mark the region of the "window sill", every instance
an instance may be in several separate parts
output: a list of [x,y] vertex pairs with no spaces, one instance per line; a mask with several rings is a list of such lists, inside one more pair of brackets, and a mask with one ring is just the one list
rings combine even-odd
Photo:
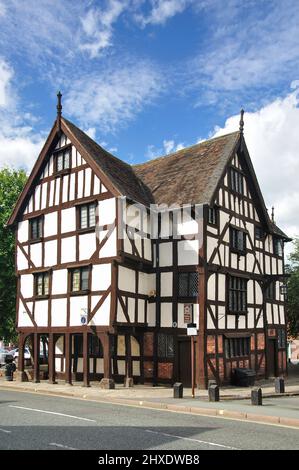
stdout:
[[95,232],[96,228],[94,225],[93,227],[82,228],[78,228],[78,230],[77,228],[78,234],[93,233]]
[[66,168],[68,169],[64,169],[60,171],[56,171],[54,175],[54,176],[58,178],[58,177],[66,175],[71,173],[71,168]]
[[34,298],[35,301],[41,300],[45,300],[49,299],[49,295],[36,295]]
[[246,256],[247,253],[246,250],[239,250],[235,248],[231,248],[231,252],[236,254],[240,256]]
[[40,243],[44,240],[43,239],[41,236],[40,238],[34,239],[29,240],[29,244],[33,244]]
[[81,291],[76,291],[70,292],[70,295],[73,296],[80,296],[87,295],[91,292],[90,291],[89,289]]

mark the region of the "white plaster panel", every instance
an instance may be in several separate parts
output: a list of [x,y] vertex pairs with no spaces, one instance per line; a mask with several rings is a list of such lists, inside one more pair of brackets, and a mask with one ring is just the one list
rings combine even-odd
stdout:
[[173,262],[172,257],[172,243],[170,242],[168,243],[161,243],[159,246],[159,262],[160,266],[171,266]]
[[45,266],[52,266],[57,264],[57,240],[53,240],[51,241],[45,242],[45,260],[44,262]]
[[67,292],[67,276],[68,274],[66,269],[61,269],[63,270],[54,270],[52,273],[52,294],[55,295],[59,294],[63,294]]
[[[97,326],[105,325],[109,325],[110,323],[110,309],[111,297],[109,294],[101,306],[92,319],[90,323],[92,325],[99,325]],[[92,296],[91,308],[95,308],[94,307],[99,300],[101,298]]]
[[224,306],[219,306],[218,309],[218,328],[220,329],[224,329],[225,327],[225,319],[226,315],[225,308]]
[[95,233],[91,233],[83,234],[79,235],[79,256],[80,260],[85,260],[90,258],[95,251],[96,249],[96,233],[94,232]]
[[262,304],[263,302],[263,293],[261,288],[258,282],[255,282],[256,296],[256,303],[258,304]]
[[198,263],[198,240],[185,240],[183,241],[179,241],[178,244],[178,265],[197,265]]
[[47,326],[48,324],[48,301],[46,300],[40,300],[35,302],[35,308],[34,317],[37,324],[37,326]]
[[101,264],[99,265],[93,265],[92,272],[92,289],[93,291],[98,290],[107,290],[108,288],[111,284],[111,265],[109,264]]
[[239,318],[239,320],[238,325],[239,329],[243,329],[246,328],[246,319],[244,315],[240,315]]
[[248,328],[254,328],[254,309],[252,308],[248,308],[248,318],[247,320],[248,324]]
[[252,280],[248,280],[247,285],[247,302],[250,304],[254,303],[254,281]]
[[42,243],[35,243],[31,245],[30,252],[31,259],[35,267],[40,267],[42,264]]
[[128,313],[130,321],[133,323],[135,322],[135,299],[133,298],[128,298]]
[[62,326],[66,326],[67,324],[67,300],[66,298],[64,299],[53,299],[52,301],[51,314],[51,326],[56,326],[54,327]]
[[40,208],[40,197],[41,185],[37,185],[39,186],[36,186],[34,194],[35,200],[35,210],[39,210]]
[[100,225],[104,225],[113,223],[116,217],[116,202],[115,198],[110,198],[99,202],[98,206],[99,222]]
[[22,295],[24,298],[28,298],[33,296],[33,289],[34,279],[32,274],[27,274],[25,275],[21,275],[20,280],[20,287]]
[[208,299],[211,300],[215,300],[215,286],[216,276],[215,274],[211,274],[208,279]]
[[86,296],[75,296],[70,298],[70,326],[77,326],[81,324],[80,319],[81,321],[81,309],[87,309],[87,301],[88,297]]
[[76,237],[74,236],[72,237],[68,237],[61,240],[61,261],[62,263],[71,262],[76,260]]
[[[215,326],[211,316],[208,310],[207,315],[207,329],[215,329]],[[215,306],[211,305],[210,307],[214,315],[215,318]]]
[[94,195],[96,195],[100,194],[100,182],[99,178],[95,175],[94,176]]
[[227,328],[230,329],[235,329],[235,315],[227,315]]
[[85,178],[84,193],[85,197],[91,196],[90,195],[91,185],[91,169],[89,168],[88,167],[85,171]]
[[62,334],[57,340],[55,344],[55,354],[63,354],[64,348],[64,337]]
[[152,251],[151,247],[152,247],[150,239],[145,238],[144,241],[144,258],[148,260],[152,260]]
[[177,233],[181,235],[195,234],[198,233],[198,226],[197,222],[190,216],[186,215],[185,216],[181,222],[177,224]]
[[221,301],[225,301],[226,299],[226,292],[225,283],[226,279],[224,274],[219,274],[218,277],[218,300]]
[[28,241],[28,220],[24,220],[26,221],[19,222],[18,227],[18,229],[17,238],[20,243]]
[[127,253],[132,254],[133,252],[132,245],[127,235],[125,235],[124,240],[124,251]]
[[103,373],[104,371],[104,363],[103,358],[97,358],[96,361],[96,369],[97,373]]
[[145,321],[145,300],[141,299],[138,299],[138,322],[140,323],[144,323]]
[[[19,303],[18,322],[18,326],[21,327],[21,326],[26,327],[31,327],[34,325],[33,324],[30,318],[27,313],[23,304],[21,300]],[[31,313],[32,309],[32,303],[27,303],[27,306]]]
[[273,306],[273,310],[274,322],[275,324],[279,324],[278,306],[275,303]]
[[118,281],[118,285],[119,289],[124,291],[131,292],[135,293],[135,271],[129,269],[121,266],[119,266]]
[[118,360],[117,363],[118,367],[118,371],[119,375],[125,375],[125,361],[123,360]]
[[69,175],[64,175],[62,179],[63,188],[62,199],[63,202],[67,202],[68,200],[68,189],[69,179]]
[[208,236],[207,239],[207,258],[209,261],[214,250],[217,246],[217,240],[213,238]]
[[70,192],[69,199],[70,201],[75,199],[75,174],[73,173],[71,174],[70,175]]
[[78,171],[78,191],[77,196],[78,198],[82,198],[83,196],[83,179],[84,171],[82,170],[83,171]]
[[57,233],[57,229],[58,214],[56,211],[44,215],[44,236],[46,237],[54,235],[58,234]]
[[75,209],[73,206],[72,208],[64,209],[61,212],[61,232],[64,233],[77,230],[76,229],[76,214]]
[[172,327],[172,317],[173,319],[172,312],[172,303],[168,303],[162,302],[161,305],[161,327]]
[[41,185],[42,196],[41,205],[41,209],[42,209],[46,208],[47,194],[47,183],[45,183]]
[[[17,269],[20,270],[28,269],[28,263],[27,259],[23,253],[18,246],[17,251]],[[27,253],[28,252],[28,248],[26,247],[24,247],[24,249]]]
[[163,297],[172,296],[173,294],[173,274],[171,273],[161,273],[161,296]]
[[155,326],[156,322],[156,318],[155,303],[148,303],[147,314],[147,318],[148,326]]
[[[113,231],[111,234],[108,239],[100,250],[99,254],[100,258],[111,257],[116,256],[116,248],[117,244],[116,235],[116,229],[115,227]],[[104,232],[100,232],[100,243],[106,234]]]
[[127,323],[127,320],[125,316],[121,305],[119,301],[118,300],[117,307],[117,322],[123,323]]

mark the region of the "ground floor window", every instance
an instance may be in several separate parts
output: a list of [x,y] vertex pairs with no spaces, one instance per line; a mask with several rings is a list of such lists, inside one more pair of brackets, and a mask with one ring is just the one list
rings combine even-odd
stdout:
[[248,356],[250,352],[250,337],[241,337],[239,338],[225,338],[225,354],[227,358],[233,358],[237,357]]
[[163,334],[158,334],[158,357],[161,358],[173,358],[174,356],[174,339],[173,335]]
[[278,347],[282,349],[283,347],[283,350],[286,346],[286,336],[285,329],[283,328],[279,328],[277,332],[278,336]]

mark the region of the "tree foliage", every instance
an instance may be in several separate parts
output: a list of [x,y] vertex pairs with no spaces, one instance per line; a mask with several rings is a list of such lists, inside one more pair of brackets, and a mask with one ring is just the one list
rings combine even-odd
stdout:
[[24,170],[13,170],[8,168],[0,169],[0,338],[4,338],[7,341],[14,341],[16,338],[15,324],[16,314],[15,308],[16,304],[16,284],[14,256],[15,250],[15,236],[14,231],[7,227],[6,224],[10,216],[16,202],[26,182],[27,178],[26,174]]
[[299,334],[299,238],[295,238],[293,242],[294,249],[289,257],[289,263],[286,267],[286,272],[291,275],[288,281],[287,309],[288,319],[288,330],[289,336],[293,337],[297,337]]

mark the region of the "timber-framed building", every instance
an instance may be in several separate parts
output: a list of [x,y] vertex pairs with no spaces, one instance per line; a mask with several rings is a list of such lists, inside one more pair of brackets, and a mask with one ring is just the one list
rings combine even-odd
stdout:
[[61,97],[59,93],[56,119],[8,223],[16,232],[17,316],[16,322],[19,339],[18,378],[25,381],[24,352],[26,341],[30,340],[33,347],[33,381],[40,381],[40,337],[48,342],[48,379],[53,384],[58,377],[69,383],[79,379],[88,387],[90,380],[100,380],[103,387],[113,387],[116,380],[132,379],[137,383],[172,383],[178,380],[189,386],[191,378],[190,353],[190,338],[186,333],[187,323],[195,323],[197,330],[195,341],[196,382],[198,387],[205,388],[210,378],[220,383],[230,383],[233,368],[252,368],[260,378],[285,374],[287,370],[286,343],[286,322],[283,287],[285,281],[284,266],[284,243],[289,240],[268,215],[243,135],[243,112],[239,131],[208,140],[177,152],[139,165],[131,166],[107,152],[71,122],[61,116]]

